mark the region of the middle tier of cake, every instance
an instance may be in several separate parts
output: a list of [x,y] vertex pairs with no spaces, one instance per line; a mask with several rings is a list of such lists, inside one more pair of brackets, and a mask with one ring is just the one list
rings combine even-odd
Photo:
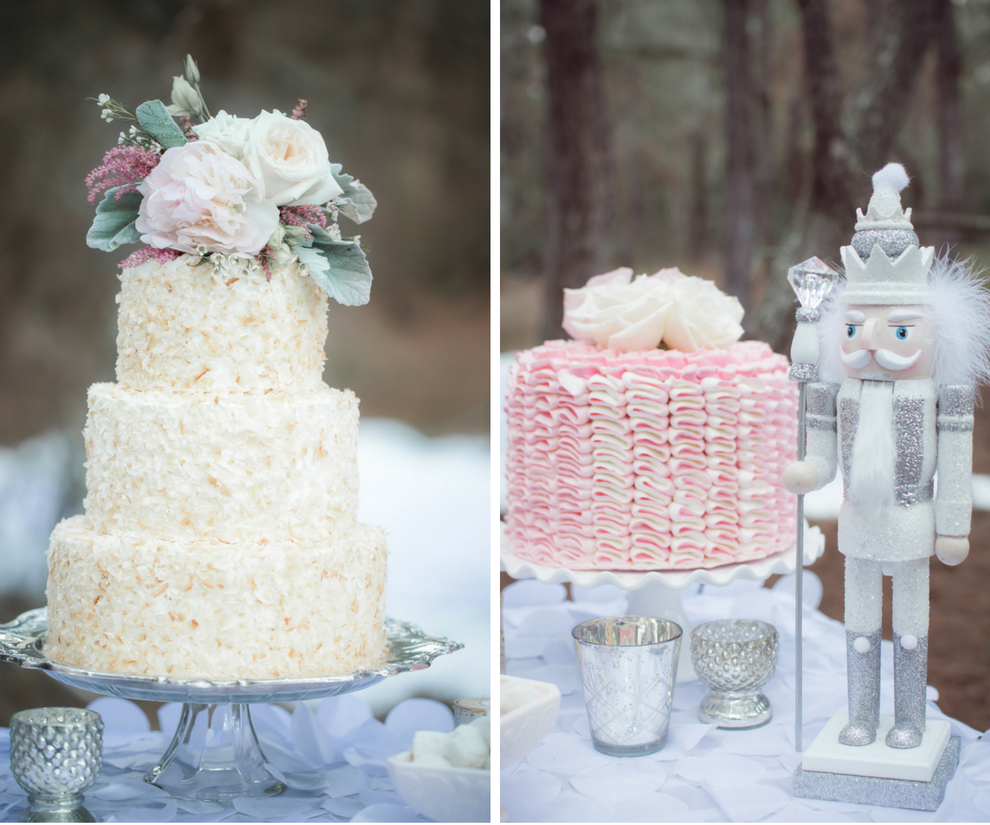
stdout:
[[129,390],[113,384],[94,384],[89,391],[89,414],[86,428],[87,474],[86,513],[93,530],[106,535],[136,535],[168,540],[258,541],[264,539],[327,540],[337,531],[350,528],[356,520],[358,482],[357,459],[358,401],[352,392],[328,388],[259,394],[205,394]]

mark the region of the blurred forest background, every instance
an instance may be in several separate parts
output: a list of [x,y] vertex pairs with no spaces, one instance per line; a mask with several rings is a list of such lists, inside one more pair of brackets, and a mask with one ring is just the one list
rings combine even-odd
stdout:
[[[786,353],[794,323],[794,297],[784,278],[788,267],[814,255],[834,264],[853,233],[857,206],[865,210],[872,190],[870,176],[890,160],[904,163],[912,182],[903,195],[922,243],[990,266],[990,2],[980,0],[501,0],[501,350],[508,352],[561,336],[562,290],[622,265],[644,274],[672,266],[713,280],[744,303],[746,332]],[[971,535],[973,550],[962,571],[932,563],[932,641],[929,682],[941,692],[941,709],[980,730],[990,729],[990,592],[990,512],[976,512]],[[813,567],[825,584],[824,612],[836,619],[842,614],[842,557],[834,550],[835,522],[822,525],[829,542],[825,557]],[[990,474],[990,413],[978,410],[974,470]]]
[[[105,0],[27,0],[0,4],[0,437],[0,553],[10,554],[25,538],[13,525],[34,519],[25,529],[50,530],[58,516],[80,510],[84,484],[82,432],[89,384],[115,380],[117,263],[137,247],[109,255],[86,247],[85,236],[94,214],[82,180],[115,143],[122,126],[102,121],[95,98],[103,92],[133,108],[147,99],[168,99],[187,52],[198,61],[208,107],[250,118],[263,109],[290,112],[300,97],[309,100],[308,122],[325,136],[332,159],[370,188],[380,204],[373,220],[359,227],[341,220],[344,235],[360,234],[375,276],[370,304],[350,309],[331,303],[325,379],[331,386],[351,388],[361,400],[361,415],[399,418],[429,435],[463,433],[488,435],[490,414],[490,4],[460,0]],[[7,579],[0,622],[42,602],[44,581]],[[44,676],[27,688],[14,683],[14,667],[0,667],[0,723],[6,724],[5,703],[40,704],[30,691],[48,688]],[[44,484],[64,467],[73,473],[69,489]],[[64,431],[62,441],[45,436]]]

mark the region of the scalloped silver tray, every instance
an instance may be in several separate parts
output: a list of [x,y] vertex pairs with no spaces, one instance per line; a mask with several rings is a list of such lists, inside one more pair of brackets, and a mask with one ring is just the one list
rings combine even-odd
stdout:
[[414,624],[387,618],[385,624],[391,654],[381,668],[347,674],[278,679],[238,680],[187,680],[127,674],[106,673],[63,664],[48,658],[42,648],[47,625],[47,607],[42,607],[26,612],[11,622],[0,625],[0,660],[28,668],[43,670],[58,681],[91,692],[131,699],[202,704],[239,704],[301,701],[362,690],[384,679],[401,673],[425,669],[439,656],[461,649],[463,645],[445,638],[428,636]]

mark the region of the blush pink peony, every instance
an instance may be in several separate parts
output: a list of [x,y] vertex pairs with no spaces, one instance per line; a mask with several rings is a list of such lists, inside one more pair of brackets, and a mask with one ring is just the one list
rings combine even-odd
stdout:
[[258,180],[244,164],[209,141],[201,140],[166,150],[158,165],[137,188],[143,196],[136,225],[144,244],[161,249],[173,249],[193,254],[218,252],[258,255],[278,225],[279,215],[276,203],[264,197],[264,191]]

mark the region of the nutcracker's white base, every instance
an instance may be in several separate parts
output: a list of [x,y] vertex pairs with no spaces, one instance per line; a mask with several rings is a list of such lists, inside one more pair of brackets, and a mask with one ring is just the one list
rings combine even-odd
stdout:
[[858,747],[843,745],[838,742],[839,733],[848,721],[848,714],[843,712],[833,716],[803,755],[802,770],[926,782],[932,779],[950,737],[949,722],[928,720],[921,746],[910,749],[889,748],[884,739],[894,723],[893,717],[881,717],[875,741],[870,745]]
[[795,771],[793,790],[796,797],[932,811],[936,810],[944,797],[945,786],[954,774],[958,764],[960,741],[958,737],[951,737],[949,723],[942,721],[928,721],[922,744],[914,749],[888,748],[883,740],[893,723],[892,717],[881,717],[876,741],[869,746],[854,747],[838,744],[838,734],[849,718],[843,712],[833,717],[805,753],[800,767]]

